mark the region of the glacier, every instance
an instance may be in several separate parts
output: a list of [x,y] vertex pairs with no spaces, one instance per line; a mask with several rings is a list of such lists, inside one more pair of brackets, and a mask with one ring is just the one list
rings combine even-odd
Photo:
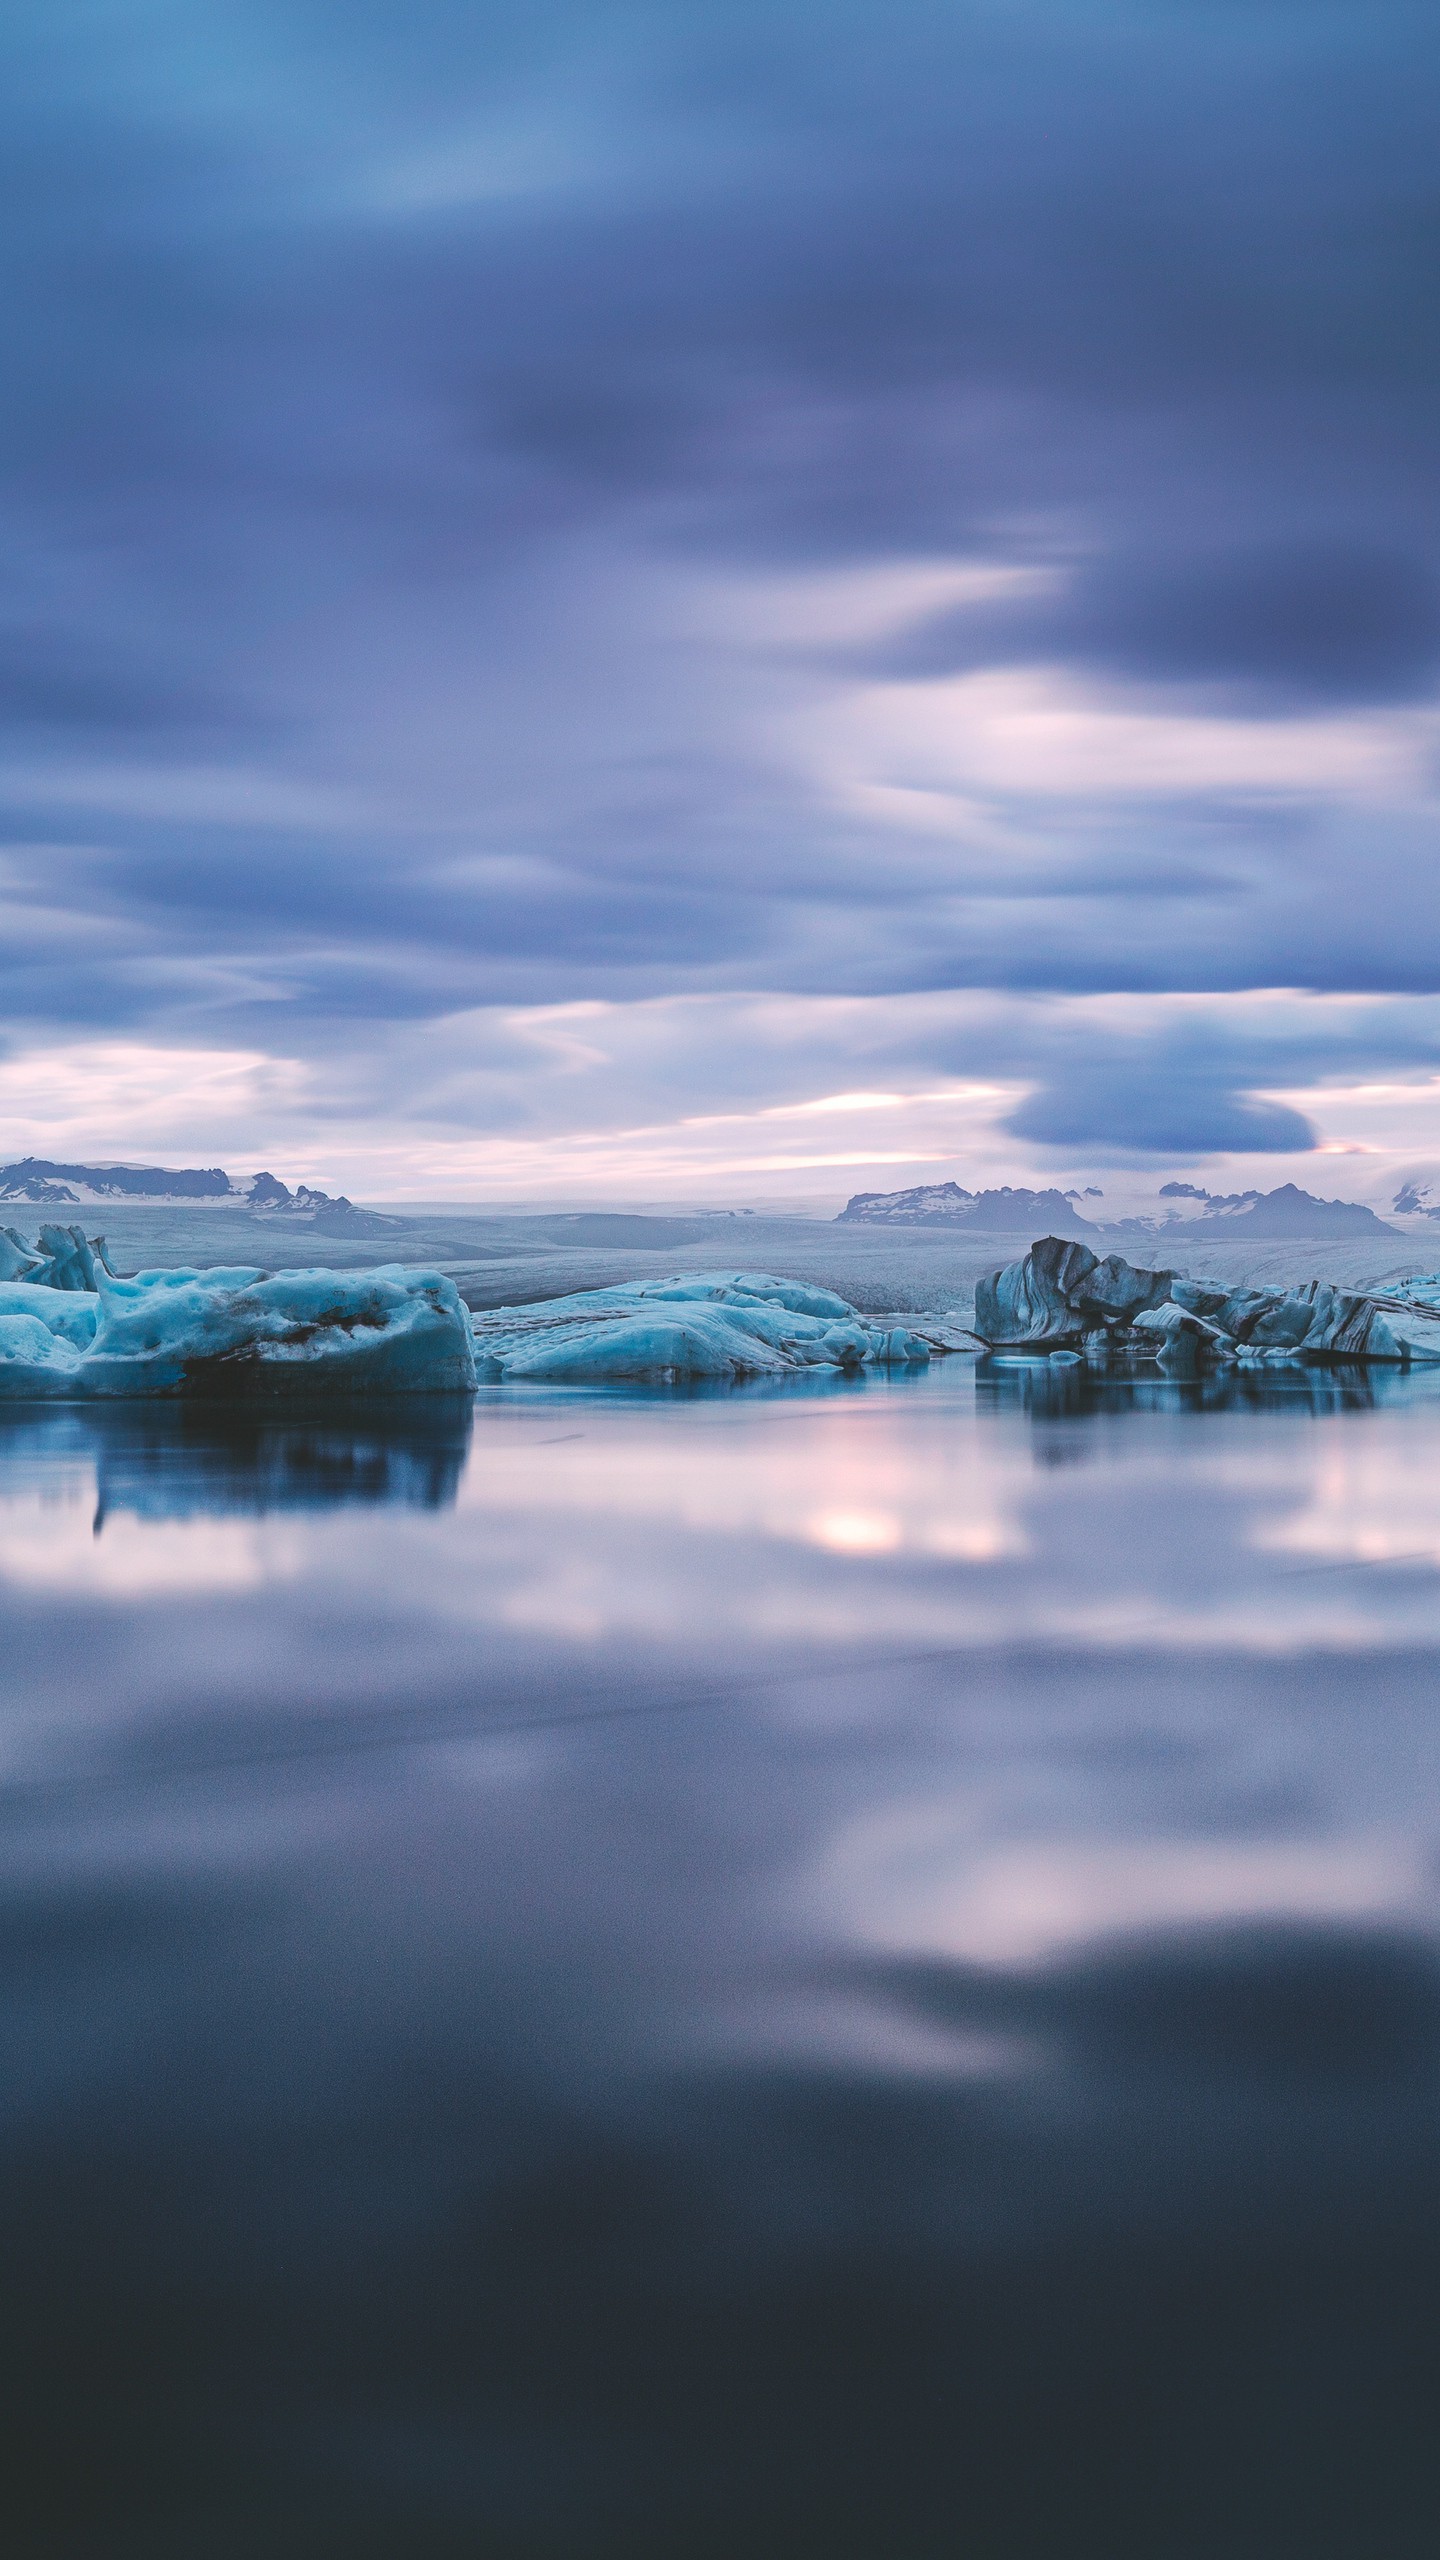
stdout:
[[477,1371],[482,1381],[527,1380],[566,1383],[692,1379],[733,1380],[827,1366],[847,1371],[877,1365],[925,1363],[931,1356],[931,1341],[911,1326],[868,1320],[843,1298],[823,1288],[755,1273],[718,1272],[631,1283],[478,1314],[473,1318]]
[[451,1279],[436,1271],[393,1265],[358,1273],[316,1269],[269,1274],[257,1268],[157,1270],[118,1280],[98,1262],[91,1291],[37,1278],[0,1282],[0,1399],[174,1396],[206,1392],[259,1397],[340,1390],[370,1393],[470,1391],[477,1381],[468,1314]]

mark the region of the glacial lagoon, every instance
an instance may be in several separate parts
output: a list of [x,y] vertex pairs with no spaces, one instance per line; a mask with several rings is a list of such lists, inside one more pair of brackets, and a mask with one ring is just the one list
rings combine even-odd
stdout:
[[6,2500],[24,2553],[517,2556],[828,2555],[881,2560],[1293,2560],[1434,2550],[1440,2238],[1440,1372],[1333,1368],[1172,1380],[956,1357],[918,1368],[672,1392],[500,1385],[354,1419],[123,1403],[0,1411],[0,1656],[4,1662]]

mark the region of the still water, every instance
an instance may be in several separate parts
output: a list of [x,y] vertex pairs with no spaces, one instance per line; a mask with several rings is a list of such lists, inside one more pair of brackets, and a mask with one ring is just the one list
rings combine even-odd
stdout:
[[499,2560],[819,2560],[1433,2560],[1440,2509],[1440,1388],[1316,1375],[1217,1396],[953,1361],[910,1379],[695,1397],[497,1390],[464,1409],[258,1427],[149,1410],[12,1412],[0,1420],[4,2019],[2,2231],[7,2549],[47,2560],[499,2556]]

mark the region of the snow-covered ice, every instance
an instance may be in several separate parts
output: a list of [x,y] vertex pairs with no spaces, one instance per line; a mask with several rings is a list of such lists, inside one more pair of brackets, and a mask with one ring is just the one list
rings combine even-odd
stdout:
[[491,1309],[473,1318],[477,1367],[481,1378],[586,1382],[662,1378],[730,1379],[826,1366],[852,1370],[865,1365],[926,1362],[931,1344],[910,1327],[882,1324],[863,1317],[844,1298],[822,1288],[756,1273],[712,1272],[616,1286],[548,1300],[537,1305]]
[[466,1391],[476,1384],[468,1314],[451,1280],[435,1271],[391,1265],[367,1272],[289,1271],[268,1275],[257,1268],[152,1271],[117,1280],[98,1267],[93,1293],[17,1281],[0,1284],[0,1399],[178,1395],[208,1390],[260,1395],[334,1388],[375,1393]]

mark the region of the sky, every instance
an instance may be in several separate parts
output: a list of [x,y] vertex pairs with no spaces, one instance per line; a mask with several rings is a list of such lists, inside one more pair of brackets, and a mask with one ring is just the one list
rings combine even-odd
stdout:
[[1440,1173],[1440,53],[1429,6],[1319,1],[684,1],[464,0],[13,0],[0,14],[4,392],[0,408],[0,1152],[257,1165],[373,1198],[824,1201],[925,1180],[1082,1182],[1137,1200],[1177,1173],[1221,1191],[1279,1181],[1384,1203],[1400,1179]]

